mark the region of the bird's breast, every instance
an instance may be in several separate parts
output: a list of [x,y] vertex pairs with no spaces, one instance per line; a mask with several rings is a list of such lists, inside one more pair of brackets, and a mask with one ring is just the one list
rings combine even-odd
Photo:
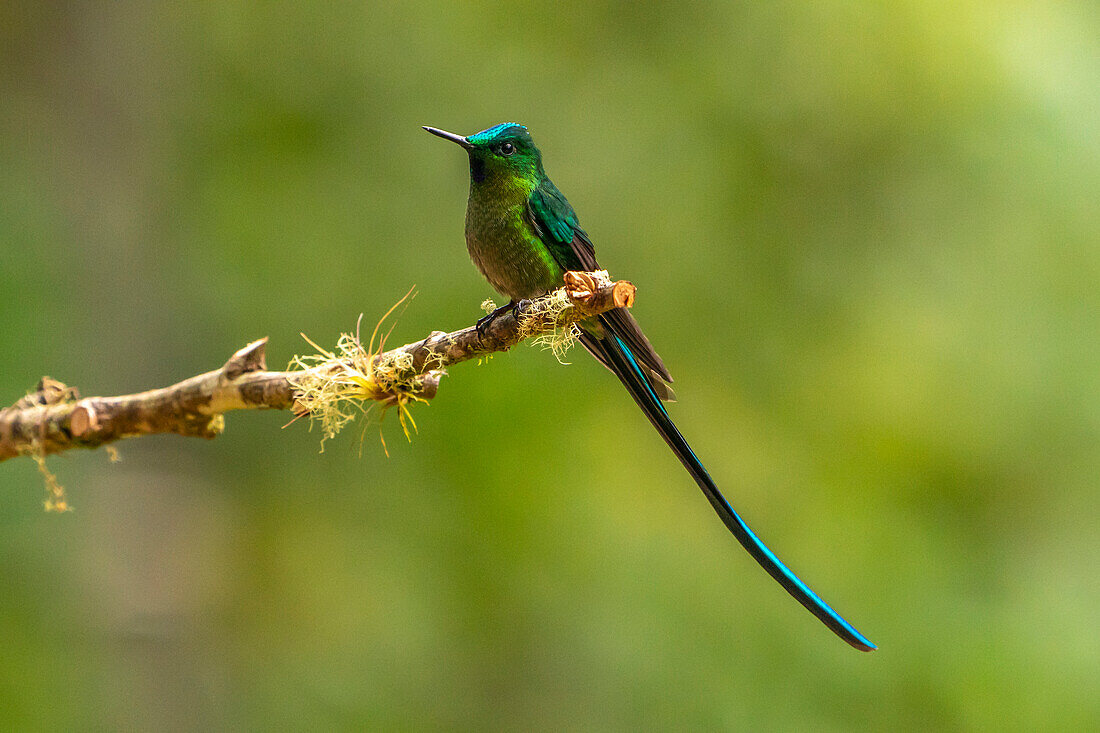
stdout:
[[496,291],[513,300],[536,297],[560,286],[564,272],[537,235],[527,217],[526,197],[521,201],[494,199],[487,201],[475,201],[472,196],[466,215],[466,239],[469,253],[475,265]]

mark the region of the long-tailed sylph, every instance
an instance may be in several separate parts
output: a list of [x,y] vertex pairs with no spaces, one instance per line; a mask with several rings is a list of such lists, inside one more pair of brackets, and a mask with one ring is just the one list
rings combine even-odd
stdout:
[[[492,286],[511,301],[498,312],[562,286],[565,271],[592,271],[601,269],[596,261],[593,245],[570,204],[544,172],[541,156],[525,126],[510,123],[497,125],[467,137],[426,126],[424,130],[462,146],[469,153],[470,189],[464,232],[471,258]],[[726,526],[749,553],[789,593],[835,633],[858,650],[869,651],[877,647],[822,600],[766,547],[725,499],[662,405],[662,399],[671,399],[671,375],[632,316],[621,307],[580,323],[580,340],[586,349],[621,381],[641,409],[696,482]]]

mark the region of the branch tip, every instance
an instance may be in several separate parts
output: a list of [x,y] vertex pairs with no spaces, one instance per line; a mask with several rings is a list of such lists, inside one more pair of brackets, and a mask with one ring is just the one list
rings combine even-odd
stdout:
[[612,299],[616,307],[624,308],[632,308],[634,301],[636,292],[636,288],[632,283],[625,281],[619,281],[615,283],[612,293]]
[[228,380],[235,379],[245,373],[266,370],[266,344],[268,339],[265,337],[252,342],[233,354],[223,367],[223,372]]
[[60,381],[44,375],[38,382],[34,391],[29,393],[15,402],[9,409],[20,410],[36,406],[47,406],[62,403],[69,400],[79,399],[79,391],[73,387],[69,387]]

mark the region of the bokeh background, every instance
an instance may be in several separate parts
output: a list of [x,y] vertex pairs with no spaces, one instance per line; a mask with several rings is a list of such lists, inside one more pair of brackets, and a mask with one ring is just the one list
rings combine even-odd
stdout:
[[0,396],[10,404],[47,373],[92,394],[132,393],[216,367],[248,340],[269,335],[273,367],[307,349],[298,332],[330,345],[363,312],[370,324],[415,283],[419,292],[394,331],[398,342],[471,323],[489,290],[468,261],[461,232],[468,173],[461,151],[420,131],[422,123],[469,133],[505,120],[526,123],[613,274],[640,285],[636,314],[678,379],[675,417],[728,495],[770,545],[882,649],[870,656],[851,651],[788,597],[735,543],[615,380],[579,351],[567,368],[536,348],[453,368],[433,405],[415,410],[420,434],[406,444],[392,415],[383,424],[391,455],[384,458],[376,426],[349,430],[318,452],[319,435],[277,413],[234,413],[214,443],[167,437],[124,442],[116,465],[101,450],[50,459],[76,511],[45,515],[43,483],[30,460],[0,465],[0,727],[20,729],[1083,730],[1100,726],[1100,367],[1100,11],[1094,2],[705,3],[656,5],[589,1],[560,3],[26,4],[0,5]]

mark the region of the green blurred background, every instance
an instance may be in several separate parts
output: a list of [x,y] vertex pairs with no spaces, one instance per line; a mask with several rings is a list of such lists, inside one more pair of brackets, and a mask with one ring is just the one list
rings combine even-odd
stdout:
[[299,331],[330,345],[363,311],[372,323],[414,283],[419,292],[394,331],[398,343],[471,323],[489,289],[468,261],[461,232],[468,173],[462,152],[421,132],[422,123],[469,133],[505,120],[526,123],[613,274],[640,285],[636,314],[677,378],[675,417],[728,495],[768,544],[882,649],[868,656],[849,649],[796,604],[740,549],[614,379],[579,351],[568,368],[536,348],[453,368],[432,405],[415,410],[421,434],[406,444],[392,415],[384,422],[391,458],[368,427],[361,459],[356,428],[318,450],[318,434],[277,414],[230,414],[225,435],[212,443],[163,437],[120,443],[122,463],[111,465],[102,451],[51,458],[76,510],[63,516],[42,513],[43,483],[30,460],[0,465],[0,727],[21,729],[1080,730],[1100,727],[1100,449],[1100,10],[1095,2],[706,3],[651,5],[587,2],[518,4],[9,4],[0,5],[0,331],[2,403],[14,402],[44,373],[103,396],[160,386],[217,366],[248,340],[267,335],[274,368],[305,349]]

